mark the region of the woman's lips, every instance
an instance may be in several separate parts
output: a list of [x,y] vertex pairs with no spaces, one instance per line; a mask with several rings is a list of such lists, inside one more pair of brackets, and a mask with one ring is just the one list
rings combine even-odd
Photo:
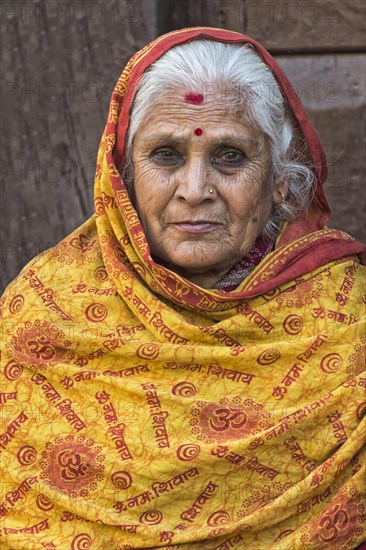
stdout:
[[174,225],[177,229],[182,231],[189,232],[197,233],[202,232],[207,232],[215,230],[222,225],[216,222],[206,221],[199,221],[189,221],[175,222],[169,225]]

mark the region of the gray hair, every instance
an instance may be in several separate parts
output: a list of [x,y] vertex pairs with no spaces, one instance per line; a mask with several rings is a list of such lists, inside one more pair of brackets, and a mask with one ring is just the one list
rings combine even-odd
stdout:
[[127,185],[133,186],[132,150],[134,137],[138,129],[146,120],[152,107],[160,101],[166,92],[179,87],[206,95],[219,90],[223,99],[230,93],[231,98],[234,92],[235,106],[245,113],[245,123],[249,122],[258,131],[263,133],[269,145],[271,156],[270,183],[272,190],[280,178],[288,183],[287,197],[282,205],[273,205],[271,214],[263,231],[263,236],[272,239],[278,232],[283,221],[294,219],[298,216],[305,213],[314,195],[315,178],[306,143],[289,108],[286,104],[274,75],[250,45],[227,44],[207,39],[199,39],[191,42],[173,47],[147,69],[137,85],[131,111],[131,116],[126,145],[126,162],[124,172]]

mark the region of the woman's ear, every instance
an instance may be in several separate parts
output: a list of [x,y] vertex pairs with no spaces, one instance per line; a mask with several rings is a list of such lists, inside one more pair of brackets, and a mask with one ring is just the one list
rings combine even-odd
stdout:
[[288,193],[288,185],[287,181],[281,179],[277,179],[275,183],[273,193],[273,199],[276,206],[281,206],[285,201],[287,197]]

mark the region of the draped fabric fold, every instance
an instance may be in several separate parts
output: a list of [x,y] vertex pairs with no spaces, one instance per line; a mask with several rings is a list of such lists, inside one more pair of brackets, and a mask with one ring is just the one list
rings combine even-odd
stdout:
[[[319,139],[289,81],[267,51],[249,37],[220,29],[196,28],[173,32],[157,39],[131,58],[115,87],[97,158],[94,215],[56,246],[33,259],[7,289],[0,302],[2,312],[0,465],[2,479],[0,507],[0,539],[2,549],[53,548],[127,550],[134,548],[241,549],[354,549],[365,540],[365,451],[363,447],[366,403],[364,306],[366,302],[363,267],[358,257],[365,247],[343,232],[324,227],[330,212],[321,187],[326,177],[326,161]],[[120,174],[124,159],[124,144],[134,86],[145,69],[172,46],[203,36],[227,42],[252,43],[274,74],[308,144],[318,184],[315,198],[307,215],[284,226],[274,248],[232,292],[201,288],[152,260],[147,239]]]

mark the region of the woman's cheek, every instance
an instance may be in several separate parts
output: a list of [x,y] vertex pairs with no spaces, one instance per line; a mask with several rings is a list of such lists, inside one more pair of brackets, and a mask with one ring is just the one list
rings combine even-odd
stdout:
[[159,188],[164,187],[169,179],[167,175],[166,171],[155,165],[150,162],[145,162],[147,163],[140,164],[135,172],[135,183],[136,193],[138,194],[141,188],[144,193],[144,200],[146,196],[145,193],[151,194]]
[[167,191],[167,183],[159,169],[147,164],[140,166],[136,172],[135,185],[136,206],[139,215],[144,227],[145,231],[160,218],[166,205],[166,201],[168,194],[164,191]]
[[146,161],[136,164],[135,173],[135,186],[138,188],[145,185],[154,179],[154,170],[150,162]]
[[149,203],[156,192],[157,184],[157,180],[154,173],[153,169],[147,165],[140,165],[135,172],[135,176],[134,187],[138,210],[140,211],[144,210],[144,206]]

